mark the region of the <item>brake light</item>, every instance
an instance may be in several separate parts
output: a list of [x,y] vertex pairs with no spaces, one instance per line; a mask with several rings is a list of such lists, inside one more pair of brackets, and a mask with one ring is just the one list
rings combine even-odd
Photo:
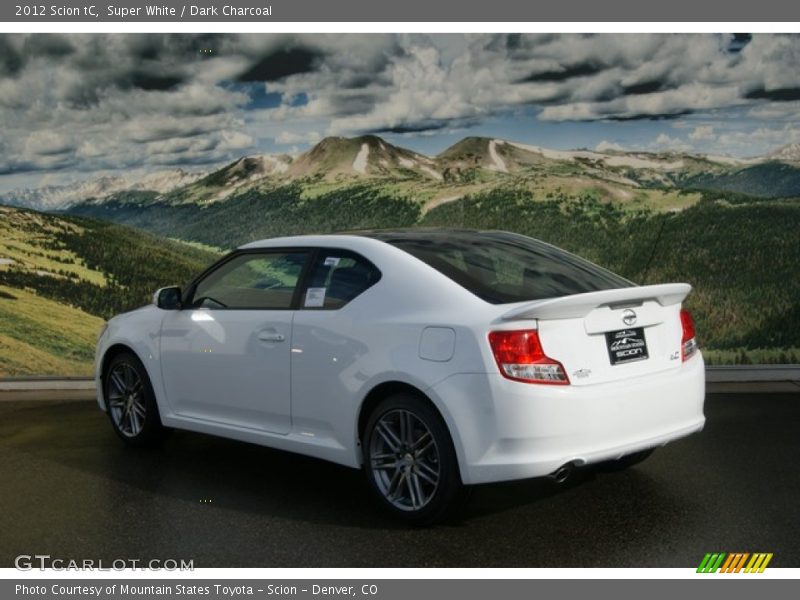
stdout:
[[569,380],[561,363],[548,357],[544,352],[538,334],[537,330],[514,330],[512,331],[494,331],[489,333],[489,341],[496,361],[502,375],[509,379],[524,382],[533,383],[565,385],[569,384]]
[[698,349],[696,338],[695,328],[691,314],[687,309],[680,310],[680,316],[682,328],[681,353],[682,357],[682,361],[686,361],[696,353]]

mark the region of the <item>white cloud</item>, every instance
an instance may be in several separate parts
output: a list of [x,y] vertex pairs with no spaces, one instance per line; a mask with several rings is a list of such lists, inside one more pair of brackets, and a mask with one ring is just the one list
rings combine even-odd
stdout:
[[691,145],[676,137],[672,137],[664,133],[662,133],[657,136],[652,145],[654,149],[681,152],[691,151],[693,149]]
[[250,135],[236,130],[225,131],[221,131],[219,135],[220,139],[219,149],[224,151],[227,150],[241,151],[252,147],[254,140]]
[[301,132],[283,131],[275,137],[276,143],[289,145],[300,144],[312,144],[316,143],[322,139],[321,134],[317,131]]
[[50,156],[64,154],[72,151],[75,147],[75,143],[71,136],[55,131],[43,130],[33,131],[28,137],[25,143],[25,156]]
[[778,102],[766,104],[760,104],[750,109],[747,114],[752,119],[775,121],[800,121],[800,101],[795,101],[791,102]]
[[719,135],[717,142],[719,151],[742,156],[752,156],[763,155],[789,144],[800,143],[800,129],[792,123],[788,123],[780,127],[762,127],[752,130],[731,131]]
[[702,125],[694,128],[694,129],[691,133],[690,132],[688,138],[694,141],[711,140],[716,138],[713,126],[707,125]]

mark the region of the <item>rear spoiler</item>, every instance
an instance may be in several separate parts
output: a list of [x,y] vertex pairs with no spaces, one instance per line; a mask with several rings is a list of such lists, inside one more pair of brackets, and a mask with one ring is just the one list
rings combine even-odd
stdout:
[[684,283],[672,283],[605,290],[536,301],[518,306],[500,316],[504,320],[543,319],[560,319],[584,317],[593,310],[599,307],[612,305],[635,305],[647,300],[654,300],[664,307],[682,302],[692,289],[691,285]]

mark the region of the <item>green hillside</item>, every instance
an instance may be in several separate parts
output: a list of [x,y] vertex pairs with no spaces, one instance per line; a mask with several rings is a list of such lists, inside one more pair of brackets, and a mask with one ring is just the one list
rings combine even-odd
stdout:
[[770,161],[759,164],[738,169],[731,169],[718,173],[702,173],[681,178],[676,182],[679,186],[698,189],[730,191],[759,197],[774,198],[788,197],[800,195],[800,169],[793,165],[775,161]]
[[49,375],[71,375],[76,376],[91,375],[95,341],[104,320],[73,307],[42,297],[32,291],[0,285],[0,376]]
[[231,248],[256,239],[313,232],[330,232],[344,229],[411,226],[420,218],[422,207],[420,203],[378,185],[359,183],[334,187],[329,190],[306,194],[307,187],[297,183],[262,192],[251,190],[224,202],[203,206],[189,204],[171,205],[165,203],[142,206],[113,199],[101,204],[87,204],[76,206],[70,211],[74,214],[109,219],[128,225],[146,229],[157,234],[211,245],[216,247]]
[[111,223],[70,216],[54,216],[27,210],[0,207],[0,376],[38,374],[78,375],[90,373],[97,333],[104,319],[148,302],[155,288],[173,283],[182,283],[214,259],[216,255],[177,242],[161,239],[151,234]]
[[148,192],[131,192],[112,196],[101,202],[86,202],[69,208],[70,214],[110,221],[147,230],[158,235],[207,244],[222,248],[232,248],[255,239],[311,232],[328,232],[346,229],[414,226],[428,211],[466,197],[497,193],[505,194],[509,189],[528,194],[532,199],[574,201],[589,199],[616,206],[627,213],[648,210],[657,213],[680,210],[696,203],[701,197],[700,192],[669,189],[626,189],[595,178],[565,173],[554,176],[540,176],[535,172],[524,177],[480,183],[473,181],[460,184],[421,182],[416,180],[374,179],[370,180],[348,179],[337,182],[329,182],[314,178],[296,181],[282,186],[248,190],[234,195],[224,201],[209,204],[173,203],[166,199],[153,201]]

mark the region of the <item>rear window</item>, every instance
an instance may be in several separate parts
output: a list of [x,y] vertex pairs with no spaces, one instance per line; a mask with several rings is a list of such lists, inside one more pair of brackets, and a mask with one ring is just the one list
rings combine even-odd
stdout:
[[525,236],[503,232],[439,232],[413,233],[387,232],[376,237],[405,251],[426,263],[487,302],[498,304],[553,298],[580,293],[634,286],[631,282],[594,264],[550,245]]

